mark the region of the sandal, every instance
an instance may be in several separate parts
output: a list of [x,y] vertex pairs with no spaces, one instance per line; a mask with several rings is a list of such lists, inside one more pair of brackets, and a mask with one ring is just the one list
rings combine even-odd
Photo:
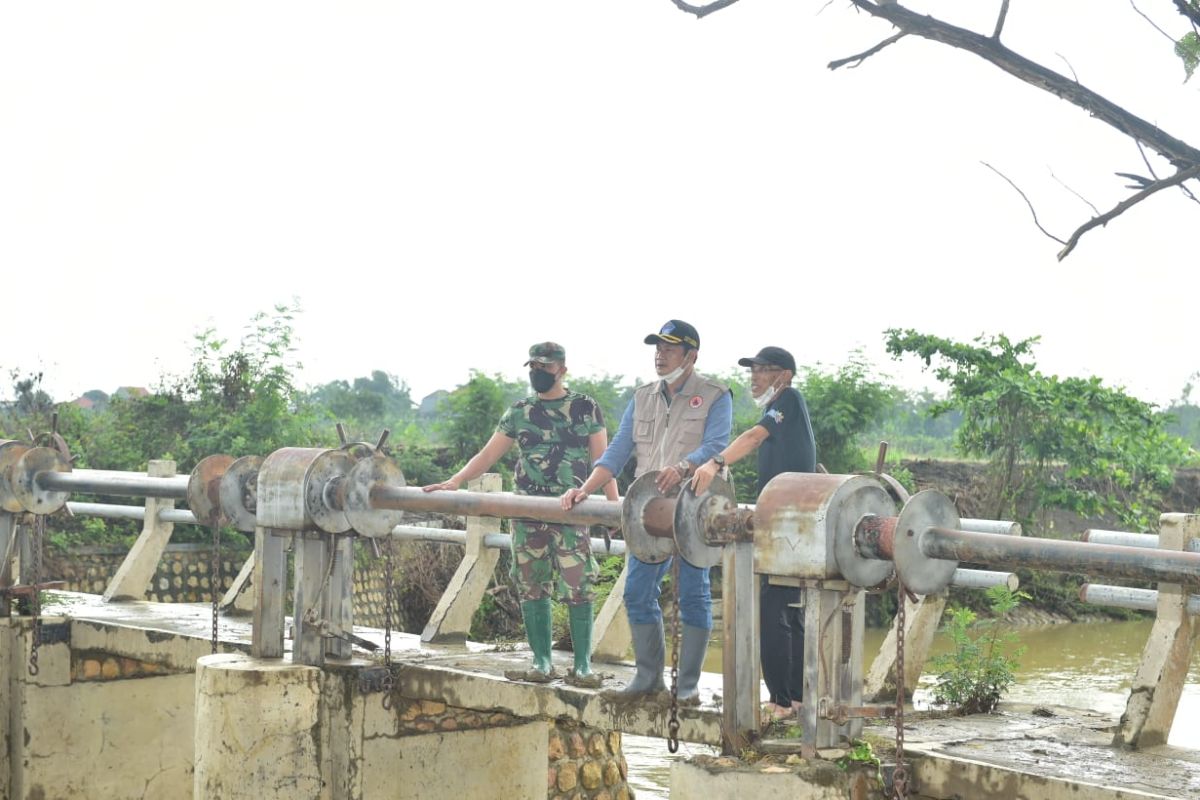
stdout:
[[795,711],[791,706],[786,707],[777,705],[772,702],[762,704],[762,715],[765,719],[772,720],[779,720],[789,718],[795,715]]

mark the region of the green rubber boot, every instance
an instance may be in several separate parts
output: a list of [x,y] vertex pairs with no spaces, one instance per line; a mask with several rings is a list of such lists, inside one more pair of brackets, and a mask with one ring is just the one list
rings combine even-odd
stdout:
[[599,688],[602,682],[601,675],[592,672],[590,655],[594,620],[593,615],[593,605],[590,601],[576,605],[568,605],[569,620],[574,656],[574,668],[565,680],[568,684],[582,688]]
[[530,670],[510,670],[505,672],[505,677],[511,680],[521,680],[542,683],[548,682],[558,676],[554,674],[551,656],[552,634],[551,601],[549,597],[544,597],[537,600],[525,601],[521,604],[527,639],[533,655],[533,664]]

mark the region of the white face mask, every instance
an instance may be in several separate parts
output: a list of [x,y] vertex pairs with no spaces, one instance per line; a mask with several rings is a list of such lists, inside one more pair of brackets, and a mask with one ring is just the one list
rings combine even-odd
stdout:
[[660,376],[660,380],[664,381],[669,386],[672,384],[682,376],[689,365],[686,358],[686,352],[683,363],[678,367],[666,375]]
[[681,366],[667,374],[659,377],[668,385],[672,384],[685,372],[686,365],[681,365]]
[[752,399],[755,405],[759,409],[764,409],[776,395],[780,387],[773,384],[764,390],[762,394],[757,396],[752,395]]

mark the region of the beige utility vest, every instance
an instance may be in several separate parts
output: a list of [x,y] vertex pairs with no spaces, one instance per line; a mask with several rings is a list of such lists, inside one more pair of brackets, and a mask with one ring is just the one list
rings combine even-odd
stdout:
[[714,404],[729,388],[693,372],[672,399],[669,405],[663,393],[661,380],[638,387],[634,395],[633,428],[634,453],[637,461],[635,476],[676,464],[687,455],[699,447],[703,440],[706,419]]

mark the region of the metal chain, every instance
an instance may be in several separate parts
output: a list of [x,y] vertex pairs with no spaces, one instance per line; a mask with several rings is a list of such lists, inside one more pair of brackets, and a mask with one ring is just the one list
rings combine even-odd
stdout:
[[391,537],[385,537],[383,545],[385,588],[384,605],[385,617],[384,640],[384,664],[385,672],[382,683],[382,705],[385,710],[391,710],[393,702],[392,694],[395,684],[391,655],[391,637],[393,621],[393,592],[394,572],[393,551]]
[[211,653],[216,654],[218,650],[219,640],[218,626],[219,618],[219,606],[222,584],[221,545],[220,525],[218,520],[212,527],[211,568],[210,566],[211,606],[212,627],[211,634]]
[[41,638],[40,589],[42,565],[42,547],[46,522],[45,515],[35,515],[31,545],[32,553],[32,590],[30,595],[31,625],[31,646],[28,664],[28,675],[37,676],[40,670],[38,661]]
[[680,723],[678,717],[678,672],[680,641],[680,604],[679,581],[679,562],[680,558],[677,553],[672,559],[672,582],[675,598],[673,618],[671,679],[671,694],[667,741],[669,752],[673,754],[677,752],[679,747],[679,735]]
[[904,762],[904,722],[903,718],[906,692],[904,659],[906,616],[906,599],[907,591],[899,577],[897,583],[898,608],[896,614],[897,629],[896,642],[896,680],[897,688],[895,718],[895,729],[896,764],[893,774],[893,800],[904,800],[909,796],[908,769]]

